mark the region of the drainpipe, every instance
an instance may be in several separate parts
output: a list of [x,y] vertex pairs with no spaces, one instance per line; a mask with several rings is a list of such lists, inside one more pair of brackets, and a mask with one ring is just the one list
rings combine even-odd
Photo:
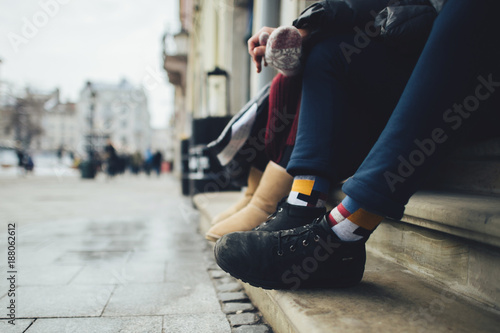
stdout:
[[[279,27],[280,9],[280,0],[259,0],[261,1],[258,14],[261,18],[261,26],[255,28],[259,29],[263,26],[274,27]],[[257,77],[257,91],[258,91],[272,81],[277,72],[271,67],[266,67],[262,66],[262,71]]]

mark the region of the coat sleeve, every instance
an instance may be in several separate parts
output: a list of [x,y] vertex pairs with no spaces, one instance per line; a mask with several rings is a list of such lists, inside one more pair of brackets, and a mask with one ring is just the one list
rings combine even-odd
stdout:
[[432,28],[434,20],[437,16],[437,12],[433,6],[429,5],[400,5],[398,6],[389,6],[383,9],[379,14],[376,19],[375,25],[380,28],[380,34],[383,40],[389,45],[395,47],[400,53],[411,53],[420,52],[423,47]]
[[312,5],[305,9],[302,13],[292,24],[298,28],[307,28],[313,31],[330,34],[349,32],[356,26],[363,28],[366,23],[374,20],[380,10],[387,6],[389,2],[388,0],[332,0],[328,1],[321,1]]

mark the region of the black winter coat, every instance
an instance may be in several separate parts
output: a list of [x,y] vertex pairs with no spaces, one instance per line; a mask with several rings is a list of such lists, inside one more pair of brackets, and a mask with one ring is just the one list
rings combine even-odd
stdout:
[[310,6],[292,23],[296,28],[306,28],[310,30],[312,38],[315,41],[330,35],[350,33],[366,33],[368,36],[381,39],[402,53],[410,53],[419,52],[423,47],[432,27],[433,22],[446,0],[402,0],[398,1],[378,0],[332,0],[328,1],[321,1]]

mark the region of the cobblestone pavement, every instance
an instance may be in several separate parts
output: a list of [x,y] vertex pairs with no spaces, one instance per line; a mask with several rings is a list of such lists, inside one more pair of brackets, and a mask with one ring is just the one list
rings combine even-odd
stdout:
[[[171,176],[156,178],[121,176],[108,180],[101,176],[94,180],[83,180],[73,175],[63,177],[57,176],[16,178],[12,177],[0,177],[0,332],[56,333],[61,332],[105,333],[124,332],[136,333],[169,332],[271,332],[247,298],[236,281],[217,268],[212,257],[211,248],[197,231],[198,215],[193,209],[189,200],[181,196],[178,181]],[[15,325],[8,323],[15,314]]]

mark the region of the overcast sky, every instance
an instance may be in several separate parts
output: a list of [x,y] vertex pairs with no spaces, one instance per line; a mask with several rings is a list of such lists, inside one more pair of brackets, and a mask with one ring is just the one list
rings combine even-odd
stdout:
[[126,78],[133,84],[146,84],[151,116],[151,124],[155,127],[162,127],[166,125],[168,117],[173,108],[173,89],[168,82],[167,74],[162,68],[161,51],[161,37],[167,29],[173,32],[178,31],[178,0],[28,0],[16,1],[0,1],[0,58],[3,62],[0,66],[0,80],[12,82],[17,88],[28,86],[45,91],[60,87],[62,100],[77,101],[78,95],[87,80],[114,83]]

